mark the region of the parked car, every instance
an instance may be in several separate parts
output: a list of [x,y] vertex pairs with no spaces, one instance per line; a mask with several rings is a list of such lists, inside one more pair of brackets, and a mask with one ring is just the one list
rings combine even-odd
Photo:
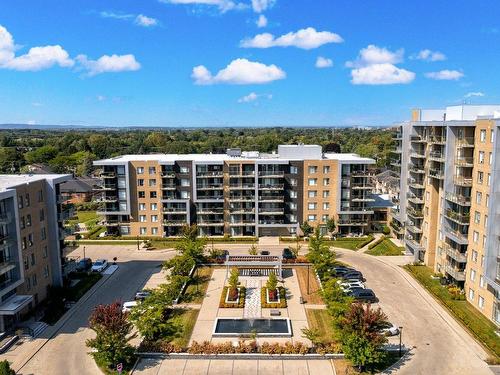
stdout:
[[98,259],[93,263],[92,268],[91,267],[92,272],[101,272],[105,270],[108,265],[108,264],[107,260],[103,259]]
[[141,301],[145,299],[151,295],[151,292],[147,290],[137,291],[134,298],[136,301],[139,300]]
[[122,312],[130,312],[132,308],[138,305],[140,303],[137,301],[127,301],[129,302],[124,302],[122,306]]
[[295,257],[293,253],[289,248],[285,248],[282,253],[282,257],[285,259],[294,259]]
[[377,298],[373,290],[369,289],[360,289],[362,290],[357,289],[359,290],[354,290],[350,293],[348,294],[351,296],[355,299],[360,301],[369,302],[376,302]]
[[399,334],[400,332],[398,327],[390,323],[388,323],[387,326],[381,329],[380,332],[386,336],[395,336]]
[[339,283],[341,287],[347,288],[353,286],[362,287],[360,288],[365,288],[365,287],[364,283],[358,280],[354,280],[346,281],[339,280]]
[[270,252],[266,250],[262,250],[261,252],[260,250],[260,255],[266,256],[270,255]]
[[342,275],[341,276],[342,279],[355,279],[363,281],[364,280],[363,275],[360,271],[350,271],[346,273],[345,273]]
[[92,260],[89,258],[83,258],[79,260],[76,266],[76,271],[81,272],[85,272],[91,269],[92,267]]
[[330,270],[331,274],[337,277],[340,277],[345,274],[349,272],[356,271],[355,269],[347,267],[342,266],[336,267],[335,267]]
[[366,288],[364,287],[357,286],[353,286],[343,287],[341,286],[342,291],[346,294],[349,295],[351,295],[353,291],[358,290],[362,290]]

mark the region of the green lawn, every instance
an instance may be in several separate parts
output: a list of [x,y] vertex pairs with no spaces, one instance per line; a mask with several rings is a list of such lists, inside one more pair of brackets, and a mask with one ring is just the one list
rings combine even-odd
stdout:
[[470,333],[474,336],[489,349],[495,360],[500,360],[500,338],[495,334],[496,326],[470,304],[467,301],[453,300],[446,287],[441,286],[439,280],[431,279],[433,272],[428,266],[419,266],[407,265],[403,267],[413,276],[431,293],[441,301],[443,305],[447,307],[450,311],[464,326],[468,328]]
[[404,247],[399,247],[394,244],[388,237],[383,240],[371,249],[365,252],[369,254],[377,256],[395,256],[402,255],[404,252]]
[[210,281],[212,275],[213,269],[212,267],[199,267],[195,272],[192,280],[188,285],[184,294],[182,297],[182,302],[188,302],[198,304],[202,303],[202,302],[207,290],[209,281]]
[[174,309],[172,315],[169,319],[173,327],[180,327],[174,336],[168,339],[173,344],[178,345],[182,347],[187,347],[195,324],[199,313],[199,309]]
[[364,237],[355,237],[351,238],[349,237],[341,238],[336,240],[326,241],[326,243],[330,246],[347,249],[352,250],[357,250],[361,248],[369,243],[374,239],[373,236],[368,236]]
[[97,220],[99,217],[96,212],[97,211],[77,211],[76,214],[76,218],[74,218],[70,220],[68,220],[68,224],[70,225],[74,225],[78,223],[84,223]]
[[66,294],[67,298],[71,301],[77,301],[95,284],[102,278],[102,274],[96,272],[94,273],[86,274],[82,274],[81,278],[79,282],[73,286],[67,289]]
[[317,309],[305,309],[306,313],[309,327],[311,329],[317,329],[321,334],[320,339],[325,345],[334,341],[333,336],[334,336],[333,325],[333,321],[330,315],[327,310]]

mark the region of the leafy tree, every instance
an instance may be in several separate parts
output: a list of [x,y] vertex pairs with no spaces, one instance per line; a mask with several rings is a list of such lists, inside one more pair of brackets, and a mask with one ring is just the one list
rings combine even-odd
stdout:
[[343,318],[349,309],[352,302],[353,302],[353,298],[346,295],[342,290],[336,279],[329,279],[323,283],[323,287],[322,294],[323,300],[326,301],[328,312],[332,316],[334,323],[337,327],[337,329],[341,329],[341,318]]
[[254,244],[256,243],[252,244],[248,251],[250,255],[257,255],[258,253],[258,249],[256,244]]
[[313,233],[314,228],[310,225],[308,221],[304,221],[300,226],[300,228],[304,236],[308,236],[312,233]]
[[301,329],[302,333],[302,336],[307,339],[310,340],[313,345],[314,346],[318,346],[322,344],[323,344],[321,340],[321,332],[316,328],[303,328]]
[[14,375],[16,374],[14,370],[12,369],[11,368],[9,362],[6,360],[4,360],[0,362],[0,375]]
[[188,276],[191,270],[196,264],[194,259],[188,255],[182,254],[183,255],[178,255],[164,262],[163,267],[166,270],[170,270],[169,277],[175,276]]
[[24,156],[27,162],[31,164],[36,163],[47,163],[56,156],[58,152],[57,148],[51,145],[46,145],[31,151],[27,152]]
[[231,300],[236,300],[238,297],[238,289],[237,289],[239,282],[239,273],[238,269],[234,268],[230,271],[230,275],[228,279],[229,288],[229,296]]
[[308,260],[313,263],[316,271],[321,275],[327,274],[327,272],[335,262],[335,253],[331,251],[323,236],[320,232],[319,228],[316,228],[314,235],[310,237],[309,242],[309,251],[307,255]]
[[95,338],[87,340],[86,345],[94,349],[91,354],[99,365],[105,366],[108,368],[116,366],[119,363],[129,364],[133,361],[134,353],[134,348],[128,343],[135,335],[131,335],[132,325],[128,320],[128,313],[122,312],[122,308],[120,302],[115,302],[109,305],[99,305],[95,307],[89,319],[89,327],[97,333]]
[[192,259],[198,264],[203,262],[205,258],[204,255],[204,251],[206,243],[206,240],[198,237],[197,233],[197,229],[195,225],[190,226],[185,226],[183,229],[183,235],[181,241],[176,245],[176,249],[183,255]]
[[271,272],[266,283],[266,287],[270,290],[275,290],[277,287],[278,280],[276,274],[273,272]]
[[302,246],[300,242],[300,239],[297,235],[295,238],[295,246],[290,246],[290,249],[295,259],[296,258],[297,258],[302,247]]
[[335,232],[336,228],[335,218],[329,218],[326,223],[326,226],[329,233],[331,233]]

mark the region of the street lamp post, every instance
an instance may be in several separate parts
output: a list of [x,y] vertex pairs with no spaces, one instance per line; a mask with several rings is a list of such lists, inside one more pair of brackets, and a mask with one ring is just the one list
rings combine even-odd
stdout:
[[399,328],[399,357],[403,356],[402,355],[402,332],[403,328],[401,325]]
[[86,257],[86,248],[87,247],[83,246],[83,259],[87,258]]
[[139,235],[138,237],[137,235],[137,249],[139,252],[140,248]]
[[309,287],[310,272],[310,268],[308,264],[307,268],[308,272],[307,273],[307,291],[308,295],[310,294]]

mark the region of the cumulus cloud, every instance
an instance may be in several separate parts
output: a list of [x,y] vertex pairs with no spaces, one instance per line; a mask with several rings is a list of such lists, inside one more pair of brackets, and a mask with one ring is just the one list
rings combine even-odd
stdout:
[[194,5],[199,5],[214,6],[218,8],[221,12],[225,12],[230,10],[246,8],[247,6],[242,3],[237,3],[231,0],[159,0],[160,2],[165,3],[175,4]]
[[276,1],[274,0],[252,0],[252,8],[256,13],[260,13],[267,10],[267,9],[273,7]]
[[406,84],[412,82],[415,78],[415,73],[399,67],[395,65],[403,61],[404,55],[404,50],[400,49],[394,52],[387,49],[373,45],[369,45],[368,47],[361,49],[356,60],[346,62],[346,66],[352,68],[351,73],[351,83],[357,85],[378,85],[401,84]]
[[53,45],[30,48],[27,53],[19,56],[15,54],[16,47],[12,36],[5,27],[0,25],[0,68],[22,71],[37,71],[50,68],[57,65],[61,67],[73,67],[74,61],[70,58],[68,53],[59,45]]
[[325,44],[332,43],[340,43],[344,41],[340,35],[327,31],[318,32],[312,27],[307,27],[309,28],[299,30],[296,32],[290,32],[277,38],[273,35],[269,33],[265,33],[259,34],[252,38],[245,39],[240,42],[240,46],[244,48],[259,48],[282,47],[295,47],[307,50],[317,48]]
[[138,25],[140,26],[147,27],[157,26],[158,24],[158,20],[154,18],[145,16],[145,15],[140,14],[138,15],[137,15],[134,22]]
[[160,23],[157,19],[140,14],[137,15],[133,14],[129,14],[119,13],[106,11],[102,11],[98,14],[103,18],[109,18],[127,21],[131,21],[135,24],[139,26],[148,27],[156,26]]
[[238,99],[238,103],[248,103],[253,102],[260,98],[261,97],[269,99],[269,100],[272,99],[272,95],[270,94],[256,94],[255,92],[251,92],[251,93]]
[[436,80],[458,80],[464,76],[465,75],[461,72],[456,70],[449,70],[445,69],[440,71],[434,72],[425,73],[425,77]]
[[267,17],[261,14],[258,18],[256,22],[257,27],[262,28],[267,26],[268,22]]
[[263,84],[286,78],[286,73],[280,68],[273,64],[271,65],[267,65],[257,62],[253,62],[243,58],[233,60],[226,68],[219,71],[216,75],[212,75],[210,71],[206,67],[202,65],[194,67],[191,76],[193,79],[195,84],[200,85],[225,84]]
[[121,55],[112,54],[114,55],[104,55],[96,60],[89,60],[86,55],[78,55],[76,59],[80,65],[81,68],[87,71],[87,76],[93,76],[104,73],[113,72],[135,71],[139,70],[141,66],[139,62],[136,61],[135,56],[131,54]]
[[333,66],[333,62],[331,59],[320,56],[319,56],[316,61],[315,66],[317,68],[328,68]]
[[134,15],[132,14],[127,14],[114,12],[106,11],[102,11],[98,14],[103,18],[109,18],[121,20],[126,20],[134,18]]
[[482,92],[471,92],[467,93],[464,97],[466,98],[477,97],[483,97],[486,95]]
[[428,49],[423,49],[425,50],[422,50],[417,54],[410,58],[429,62],[442,61],[446,60],[446,56],[441,52],[437,51],[432,51]]

